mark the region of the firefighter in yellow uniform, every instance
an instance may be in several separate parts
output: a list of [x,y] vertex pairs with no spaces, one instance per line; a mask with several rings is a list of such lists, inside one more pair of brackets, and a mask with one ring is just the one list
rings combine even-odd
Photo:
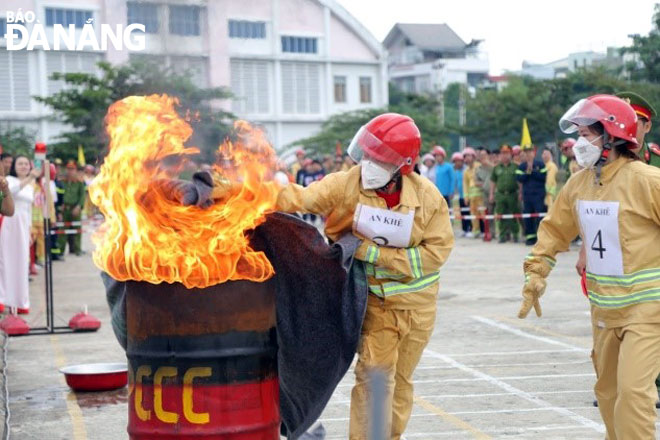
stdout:
[[349,436],[350,440],[366,440],[368,424],[368,373],[372,368],[386,371],[388,397],[385,403],[390,439],[398,440],[404,432],[412,410],[413,400],[412,376],[433,331],[439,282],[439,269],[446,261],[453,246],[454,240],[447,204],[433,183],[412,171],[419,153],[422,138],[412,119],[403,115],[388,113],[376,117],[360,129],[349,146],[348,153],[359,164],[348,171],[333,173],[305,188],[297,185],[287,185],[279,194],[277,204],[281,211],[314,213],[326,217],[325,233],[333,241],[350,232],[364,240],[354,256],[365,263],[370,290],[355,370],[356,382],[352,391]]
[[542,159],[545,165],[547,171],[545,189],[546,187],[546,194],[544,203],[549,210],[554,201],[557,195],[557,180],[558,168],[556,164],[554,163],[551,150],[545,149],[542,154]]
[[472,223],[472,232],[475,238],[480,238],[483,231],[481,227],[483,225],[483,221],[476,218],[484,213],[479,209],[484,206],[483,192],[482,187],[477,185],[476,171],[480,167],[480,163],[476,161],[476,153],[473,148],[468,147],[463,150],[464,160],[466,167],[463,173],[463,178],[464,198],[468,201],[470,210],[470,215],[473,216]]
[[579,165],[586,169],[572,176],[561,191],[551,210],[540,226],[537,243],[524,263],[525,281],[519,318],[525,318],[533,306],[541,317],[539,298],[545,292],[546,278],[554,265],[556,253],[568,250],[570,243],[579,231],[586,245],[587,290],[591,306],[593,337],[593,361],[597,377],[595,392],[609,440],[655,440],[656,402],[657,394],[654,381],[660,371],[660,246],[654,245],[660,242],[660,171],[641,162],[635,154],[637,122],[635,111],[622,99],[609,95],[597,95],[577,102],[560,120],[560,128],[565,132],[578,132],[579,137],[573,149]]

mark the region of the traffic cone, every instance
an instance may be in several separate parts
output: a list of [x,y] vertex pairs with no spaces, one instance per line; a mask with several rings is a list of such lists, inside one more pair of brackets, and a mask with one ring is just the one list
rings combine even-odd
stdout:
[[77,331],[95,331],[99,329],[101,325],[101,321],[89,314],[87,310],[87,305],[83,306],[83,310],[72,317],[69,322],[69,326],[72,330]]
[[0,321],[0,330],[4,331],[7,335],[12,336],[23,335],[28,333],[30,329],[28,324],[22,319],[15,315],[16,312],[14,308],[12,308],[10,313],[4,318]]

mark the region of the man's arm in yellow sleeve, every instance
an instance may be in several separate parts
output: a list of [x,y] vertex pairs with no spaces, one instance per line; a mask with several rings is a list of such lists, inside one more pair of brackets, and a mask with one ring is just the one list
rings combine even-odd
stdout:
[[437,272],[446,261],[454,245],[454,238],[447,205],[444,199],[440,199],[436,204],[436,208],[427,225],[421,242],[417,247],[405,248],[381,247],[366,238],[355,253],[355,258],[384,267],[413,278],[417,278]]
[[277,199],[277,209],[281,211],[293,213],[294,212],[311,213],[326,216],[337,206],[344,194],[345,190],[345,173],[333,173],[328,175],[321,180],[313,183],[306,187],[295,184],[290,184],[284,187],[280,192]]

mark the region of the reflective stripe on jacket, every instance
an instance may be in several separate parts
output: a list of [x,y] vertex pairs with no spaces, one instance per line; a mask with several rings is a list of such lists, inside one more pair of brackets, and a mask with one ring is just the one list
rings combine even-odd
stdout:
[[[400,203],[391,210],[406,214],[413,208],[415,213],[410,241],[407,248],[396,248],[377,245],[366,238],[354,256],[367,263],[368,279],[371,292],[383,298],[385,306],[400,309],[411,309],[435,305],[438,288],[439,269],[445,263],[454,244],[454,239],[447,205],[434,184],[424,177],[411,173],[403,177]],[[360,184],[361,167],[357,166],[348,171],[333,173],[305,188],[295,185],[289,185],[282,189],[277,200],[278,209],[287,212],[302,212],[319,214],[326,217],[325,234],[335,242],[344,234],[352,232],[355,211],[358,204],[388,209],[384,200],[373,191],[363,189]]]
[[[602,168],[600,184],[596,184],[594,170],[582,170],[571,177],[559,194],[548,215],[541,223],[538,234],[538,241],[524,265],[525,273],[546,277],[551,269],[550,263],[557,253],[568,250],[570,243],[581,230],[577,209],[578,201],[618,202],[618,229],[623,275],[616,276],[587,273],[587,288],[594,318],[610,327],[617,327],[633,323],[660,323],[660,230],[660,170],[639,162],[620,158]],[[605,246],[588,236],[584,243],[588,250]]]

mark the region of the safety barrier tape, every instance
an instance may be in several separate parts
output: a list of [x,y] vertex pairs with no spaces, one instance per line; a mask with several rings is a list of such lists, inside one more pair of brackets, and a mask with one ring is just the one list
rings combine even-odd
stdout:
[[[79,221],[59,222],[55,222],[51,224],[52,227],[50,233],[52,235],[70,235],[81,234],[83,231],[83,227],[92,226],[90,227],[94,228],[98,227],[104,220],[102,216],[94,216],[94,217]],[[84,231],[87,232],[89,231],[86,227]],[[71,229],[70,227],[76,227],[75,229]]]
[[[73,221],[69,222],[56,222],[52,225],[57,228],[73,226],[80,226],[84,225],[82,221]],[[86,223],[90,223],[92,221],[86,221]]]
[[53,235],[74,235],[83,233],[82,229],[51,229],[50,234]]
[[474,219],[485,220],[492,220],[513,219],[536,218],[540,218],[545,217],[548,213],[531,213],[527,214],[503,214],[485,215],[473,216],[475,215],[459,216],[450,216],[450,219],[455,220],[470,220]]

